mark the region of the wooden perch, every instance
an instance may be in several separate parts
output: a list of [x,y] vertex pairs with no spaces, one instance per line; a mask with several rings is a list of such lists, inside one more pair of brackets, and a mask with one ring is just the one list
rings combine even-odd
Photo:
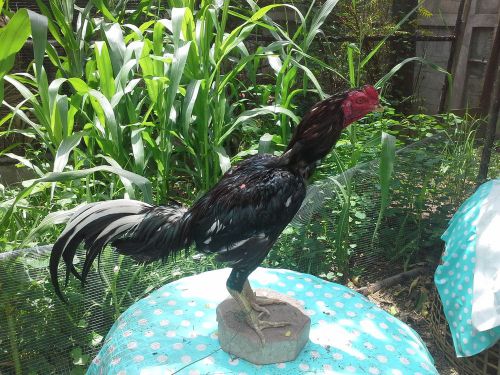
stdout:
[[366,296],[374,293],[384,288],[387,288],[424,273],[429,269],[425,266],[421,266],[413,269],[409,271],[403,272],[390,277],[357,289],[356,291]]

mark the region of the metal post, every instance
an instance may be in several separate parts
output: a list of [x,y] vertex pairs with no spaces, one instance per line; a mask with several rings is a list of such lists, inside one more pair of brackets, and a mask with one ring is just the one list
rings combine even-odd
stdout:
[[496,33],[494,38],[491,52],[490,57],[488,61],[485,74],[483,87],[480,99],[480,104],[481,112],[485,115],[487,114],[490,102],[491,95],[494,89],[495,75],[497,68],[500,64],[500,14],[499,16],[499,22],[497,26]]
[[486,181],[487,177],[491,154],[495,139],[496,127],[498,121],[500,109],[500,67],[497,67],[496,72],[495,86],[493,96],[490,101],[490,104],[488,118],[488,122],[484,139],[484,143],[478,176],[477,180],[478,186]]

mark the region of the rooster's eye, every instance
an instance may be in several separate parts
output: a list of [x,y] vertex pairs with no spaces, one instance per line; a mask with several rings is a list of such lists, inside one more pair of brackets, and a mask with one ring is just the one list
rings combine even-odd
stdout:
[[362,104],[366,102],[365,98],[360,98],[356,99],[356,104]]

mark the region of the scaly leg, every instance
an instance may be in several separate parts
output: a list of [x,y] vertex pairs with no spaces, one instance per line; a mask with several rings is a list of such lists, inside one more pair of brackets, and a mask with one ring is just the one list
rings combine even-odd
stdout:
[[[290,325],[290,322],[275,322],[265,321],[260,319],[263,314],[269,314],[268,310],[260,306],[255,295],[247,280],[241,293],[228,287],[228,290],[232,297],[236,300],[243,310],[247,324],[254,330],[260,339],[262,344],[266,343],[262,330],[268,328],[275,328]],[[264,304],[283,303],[283,302],[266,298],[265,298]]]
[[262,306],[267,306],[275,304],[284,304],[285,302],[281,300],[266,297],[262,296],[257,296],[255,292],[252,289],[247,279],[244,284],[242,294],[243,292],[249,301],[250,301],[252,308],[260,313],[258,317],[260,318],[264,315],[270,316],[269,311]]

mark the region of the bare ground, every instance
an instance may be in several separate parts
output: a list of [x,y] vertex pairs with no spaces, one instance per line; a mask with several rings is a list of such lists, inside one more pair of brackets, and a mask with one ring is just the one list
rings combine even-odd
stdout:
[[[410,326],[418,333],[426,344],[428,349],[435,361],[435,365],[440,375],[458,375],[459,373],[445,357],[443,353],[438,346],[430,328],[430,323],[428,319],[430,304],[429,299],[433,284],[433,273],[430,268],[428,272],[404,283],[395,285],[379,291],[368,296],[371,301]],[[380,271],[390,269],[394,273],[394,268],[389,267],[385,264],[380,267]],[[380,279],[393,275],[383,275],[381,272]],[[363,280],[366,282],[374,282],[379,280]]]

